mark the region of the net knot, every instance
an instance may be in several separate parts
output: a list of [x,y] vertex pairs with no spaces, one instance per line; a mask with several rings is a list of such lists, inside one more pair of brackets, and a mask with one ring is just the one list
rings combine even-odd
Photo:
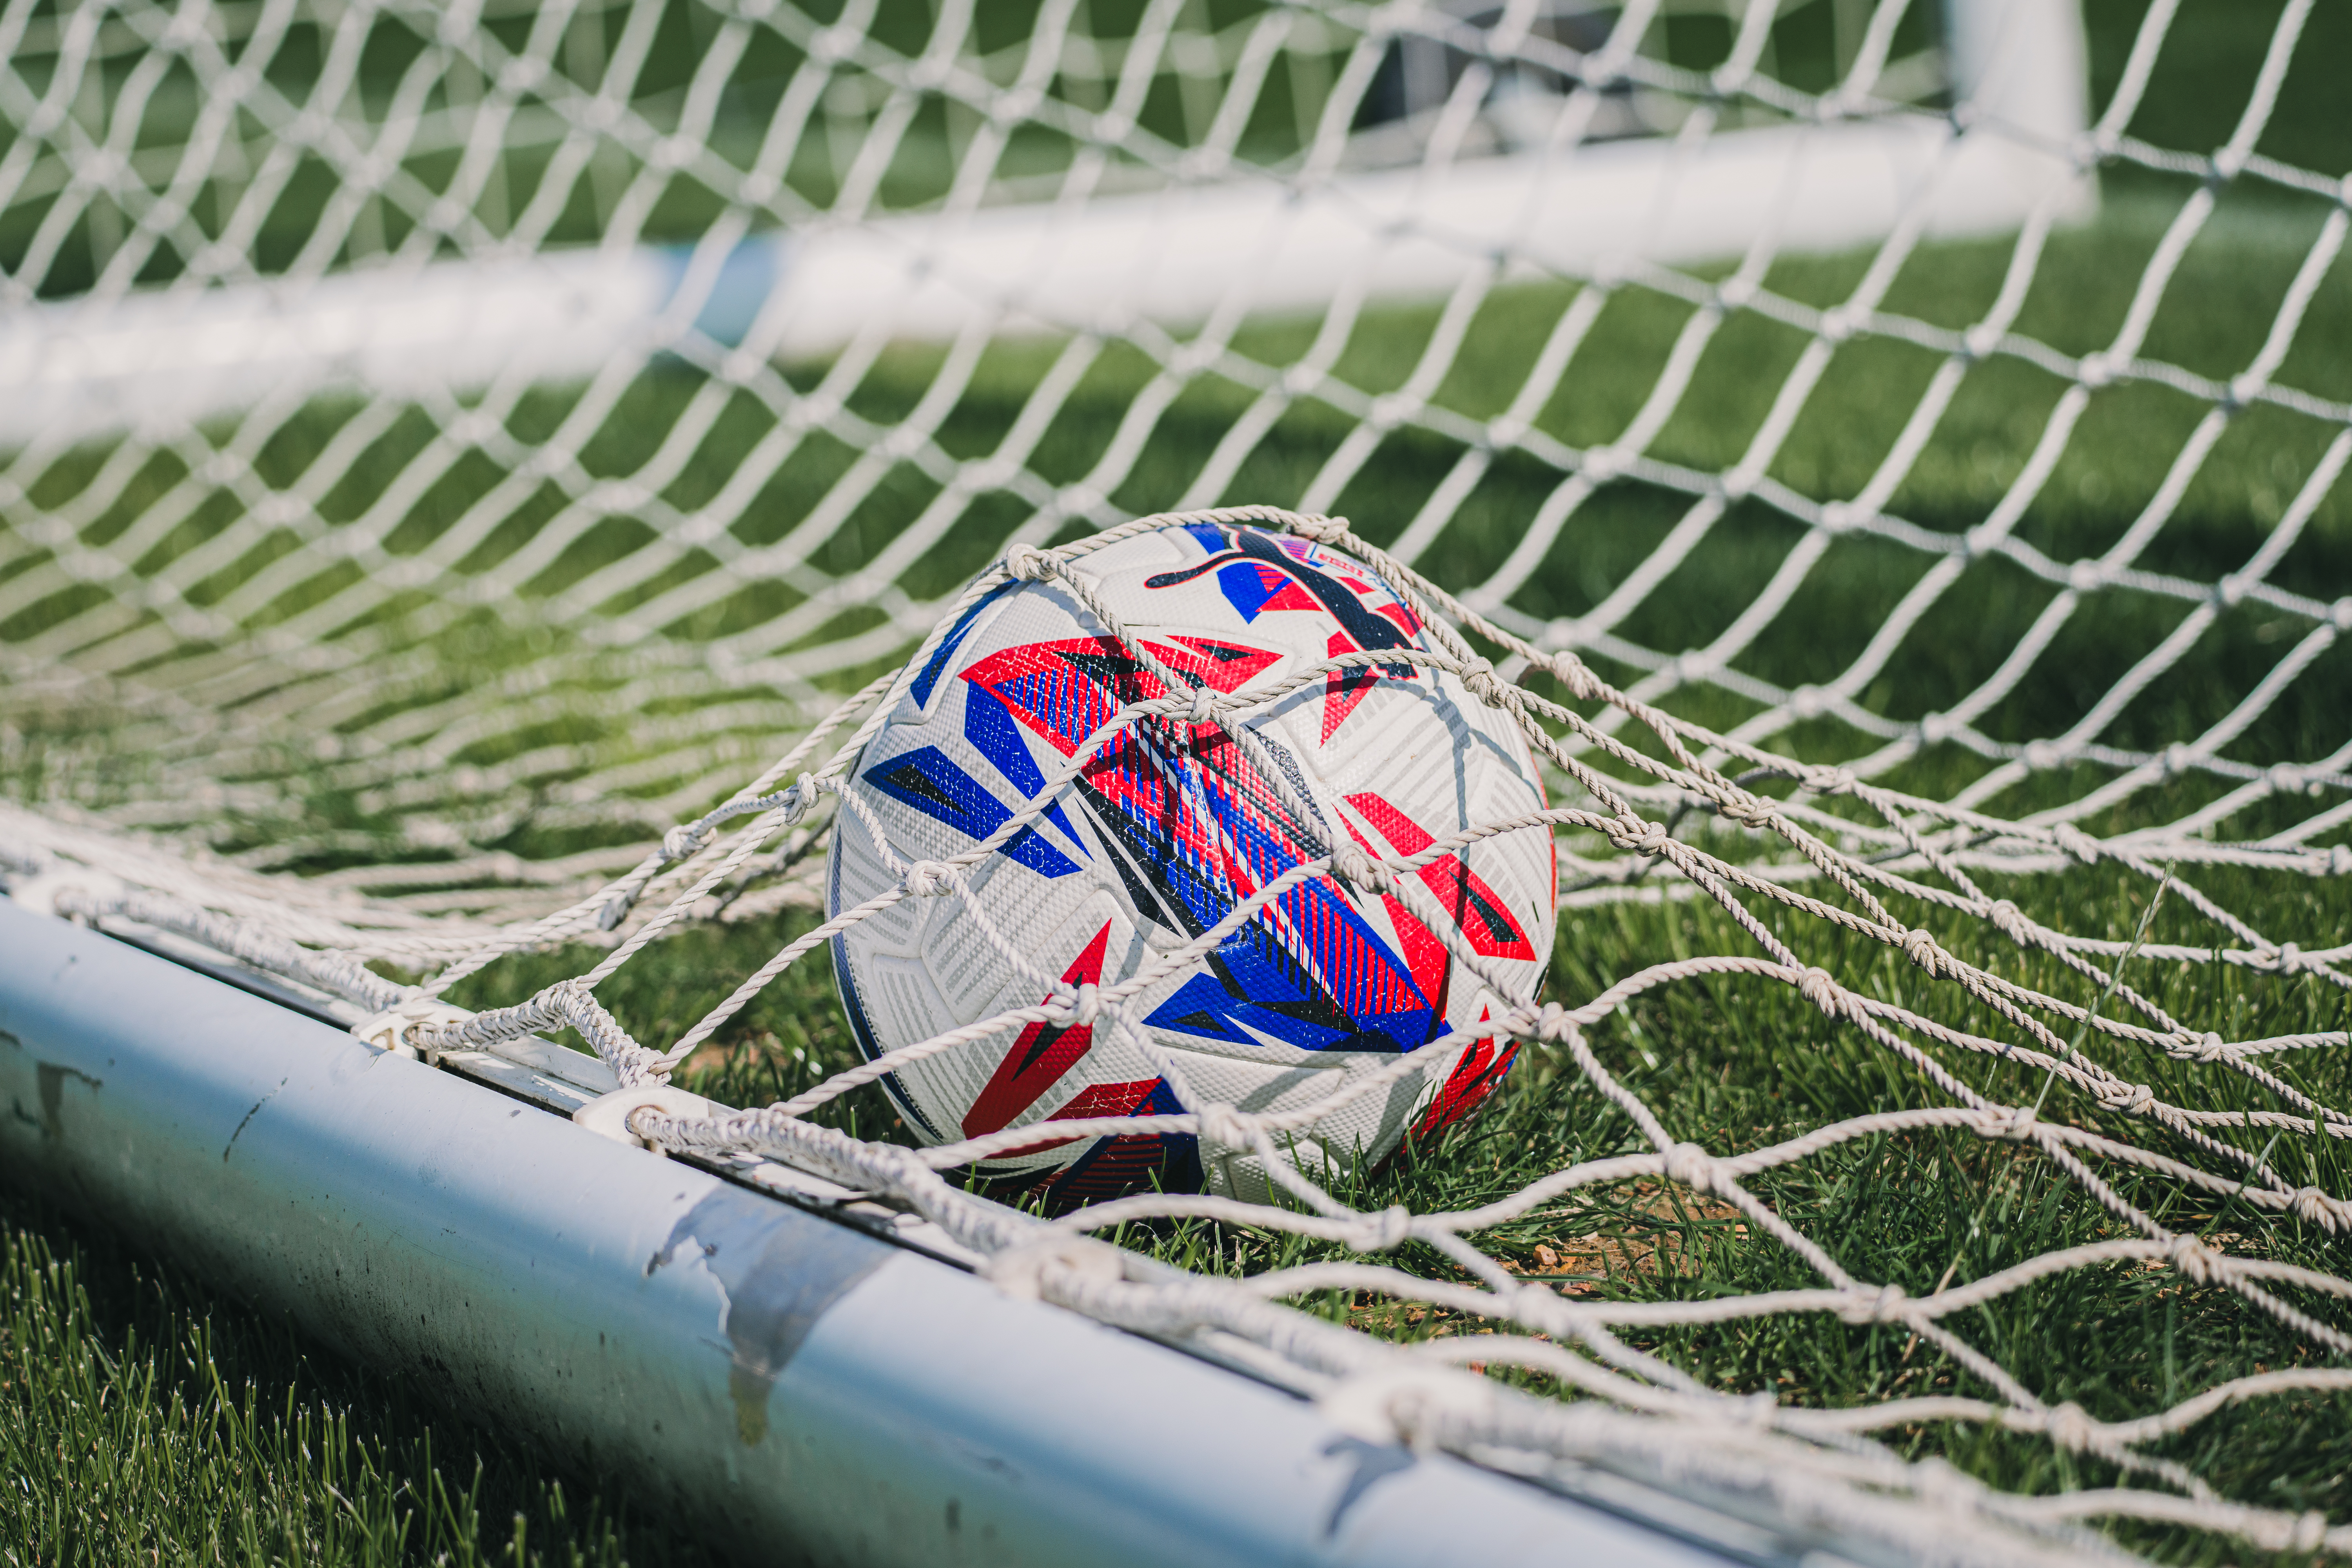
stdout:
[[1620,849],[1649,856],[1663,855],[1673,839],[1664,824],[1644,821],[1637,817],[1621,819],[1620,826],[1610,834],[1611,842]]
[[1210,725],[1217,723],[1222,706],[1221,694],[1205,683],[1193,688],[1191,696],[1189,713],[1190,721],[1196,725]]
[[2352,876],[2352,845],[2339,845],[2331,847],[2328,853],[2327,874],[2334,876]]
[[2105,1108],[2132,1114],[2145,1114],[2157,1100],[2152,1087],[2144,1083],[2133,1084],[2117,1081],[2097,1093],[2098,1102]]
[[803,819],[813,806],[821,787],[814,774],[804,771],[792,783],[783,789],[730,808],[730,816],[756,812],[776,812],[782,826],[793,826]]
[[1562,1005],[1555,1001],[1544,1005],[1537,1016],[1534,1031],[1538,1037],[1549,1043],[1562,1043],[1576,1034],[1576,1026]]
[[1856,1326],[1899,1321],[1905,1318],[1907,1295],[1898,1284],[1887,1283],[1873,1292],[1861,1289],[1847,1291],[1845,1302],[1838,1309],[1838,1314],[1844,1322]]
[[2167,1248],[2167,1262],[2194,1283],[2204,1284],[2211,1282],[2221,1271],[2223,1255],[2194,1235],[2181,1234],[2172,1237]]
[[1411,1229],[1414,1215],[1410,1208],[1399,1203],[1374,1214],[1362,1215],[1348,1235],[1347,1245],[1360,1252],[1381,1252],[1392,1249],[1411,1238]]
[[1842,767],[1813,767],[1803,771],[1802,779],[1805,787],[1818,794],[1830,795],[1843,795],[1851,793],[1859,782],[1858,777],[1851,768]]
[[1776,826],[1779,820],[1779,802],[1765,798],[1743,795],[1717,805],[1718,815],[1725,819],[1756,829],[1769,829]]
[[2029,1138],[2037,1121],[2037,1112],[2032,1106],[2021,1106],[2012,1109],[1995,1108],[1987,1110],[1979,1120],[1978,1130],[1981,1135],[2021,1142]]
[[1006,1296],[1024,1300],[1048,1300],[1072,1306],[1103,1287],[1118,1285],[1125,1279],[1124,1255],[1117,1247],[1073,1233],[1053,1232],[1012,1247],[991,1257],[982,1267],[982,1273]]
[[1563,649],[1551,652],[1533,654],[1533,660],[1557,677],[1573,699],[1591,700],[1600,697],[1606,689],[1605,685],[1574,652]]
[[2291,942],[2258,950],[2254,956],[2256,963],[2263,968],[2283,974],[2294,974],[2307,966],[2298,943]]
[[1102,1005],[1098,984],[1091,983],[1081,983],[1076,986],[1074,998],[1065,1005],[1068,1026],[1084,1028],[1091,1027],[1100,1016]]
[[1202,1142],[1231,1150],[1244,1151],[1254,1148],[1257,1141],[1258,1126],[1256,1119],[1226,1103],[1208,1102],[1194,1109],[1200,1138]]
[[1406,1366],[1343,1377],[1317,1400],[1323,1415],[1344,1433],[1367,1442],[1420,1449],[1437,1446],[1450,1429],[1481,1430],[1491,1425],[1494,1410],[1493,1388],[1482,1379],[1438,1366]]
[[1844,991],[1828,971],[1817,966],[1811,966],[1802,971],[1796,983],[1801,994],[1819,1007],[1827,1016],[1837,1017],[1841,1013]]
[[2231,1054],[2229,1047],[2219,1031],[2208,1031],[2200,1035],[2183,1030],[2173,1037],[2173,1041],[2167,1048],[2167,1054],[2174,1058],[2210,1063],[2228,1059]]
[[909,864],[902,880],[908,897],[929,898],[942,896],[955,890],[958,884],[958,872],[953,866],[941,861],[919,860]]
[[2317,1225],[2333,1236],[2346,1225],[2347,1205],[2315,1186],[2305,1186],[2296,1190],[2292,1201],[2292,1210],[2299,1217]]
[[1327,517],[1317,515],[1292,516],[1287,521],[1287,528],[1293,534],[1319,543],[1339,544],[1349,538],[1349,522],[1345,517]]
[[1717,1163],[1713,1156],[1696,1143],[1685,1142],[1672,1145],[1662,1152],[1664,1173],[1670,1179],[1701,1195],[1716,1191],[1717,1177]]
[[1508,700],[1506,695],[1510,689],[1508,684],[1501,679],[1489,660],[1475,655],[1462,662],[1457,672],[1459,678],[1473,695],[1490,706],[1503,707]]
[[1006,549],[1004,565],[1009,574],[1016,580],[1033,583],[1044,583],[1053,578],[1059,570],[1059,559],[1051,552],[1023,543],[1016,543]]
[[661,847],[665,858],[673,862],[688,858],[699,852],[707,843],[709,830],[706,824],[676,824],[664,834]]
[[1902,940],[1902,949],[1907,957],[1932,978],[1943,973],[1944,954],[1932,935],[1923,928],[1915,928],[1906,933]]
[[2052,829],[2053,839],[2058,847],[2085,865],[2096,865],[2101,858],[2101,847],[2098,840],[2070,824],[2060,823]]
[[1393,889],[1394,879],[1391,868],[1351,842],[1343,841],[1334,845],[1330,857],[1332,873],[1341,880],[1376,895],[1386,895]]
[[1984,912],[1998,931],[2021,942],[2028,941],[2033,925],[2013,902],[2004,899],[1992,900]]
[[2080,1451],[2088,1447],[2095,1439],[2096,1425],[2081,1405],[2070,1401],[2048,1410],[2044,1415],[2044,1432],[2057,1447],[2071,1451]]

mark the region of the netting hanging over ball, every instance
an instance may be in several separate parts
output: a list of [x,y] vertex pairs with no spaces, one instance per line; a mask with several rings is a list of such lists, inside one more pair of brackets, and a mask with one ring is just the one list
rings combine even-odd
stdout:
[[[1037,1191],[1057,1210],[1147,1185],[1265,1197],[1269,1177],[1254,1152],[1202,1148],[1193,1135],[1073,1140],[1041,1123],[1173,1113],[1211,1102],[1269,1112],[1326,1107],[1289,1130],[1283,1157],[1335,1173],[1441,1131],[1493,1092],[1514,1047],[1477,1030],[1534,990],[1551,944],[1557,879],[1540,787],[1524,736],[1475,698],[1412,608],[1357,562],[1300,537],[1209,520],[1129,533],[1087,552],[1083,575],[1024,552],[1012,578],[964,607],[901,689],[845,781],[832,839],[828,915],[866,912],[833,940],[834,975],[862,1051],[899,1062],[882,1081],[925,1142],[969,1142],[1019,1125],[1033,1134],[990,1162],[999,1189]],[[998,1016],[1069,998],[1069,1019],[1027,1023],[1008,1048]],[[1414,906],[1430,900],[1477,955],[1464,966]],[[1401,887],[1368,854],[1415,856]],[[1348,868],[1318,878],[1302,868],[1322,859]]]
[[[1283,859],[1154,952],[1188,964],[1310,898],[1366,911],[1410,973],[1407,920],[1485,999],[1420,1041],[1267,1099],[1160,1071],[1149,987],[1057,959],[900,1008],[899,1033],[766,1109],[632,1121],[669,1150],[811,1165],[935,1220],[1010,1289],[1208,1348],[1310,1392],[1367,1437],[1436,1445],[1570,1483],[1593,1466],[1703,1491],[1798,1536],[1995,1563],[2189,1526],[2263,1549],[2352,1551],[2335,1493],[2248,1485],[2217,1449],[2300,1441],[2231,1422],[2341,1407],[2345,1010],[2352,742],[2345,733],[2343,184],[2294,155],[2325,16],[2286,5],[2203,142],[2173,5],[2121,35],[2085,116],[2066,6],[1747,5],[1714,19],[1677,7],[904,7],[129,5],[0,12],[0,859],[15,898],[121,931],[172,933],[278,973],[428,1054],[573,1029],[626,1086],[667,1081],[801,964],[856,972],[858,942],[1098,848],[1088,766],[1189,728],[1244,738],[1426,688],[1541,782],[1535,804],[1491,792],[1408,834],[1310,780]],[[1221,685],[1102,595],[1108,552],[1192,528],[1363,565],[1405,640],[1282,648],[1281,674]],[[1014,770],[872,779],[924,680],[1024,721],[1011,685],[929,671],[987,595],[1066,598],[1150,681],[1097,683],[1086,728],[1029,727]],[[1049,1098],[915,1133],[827,1119],[970,1059],[990,1067],[1128,1028],[1143,1037],[1132,1100]],[[971,1192],[971,1169],[1152,1142],[1163,1181],[1189,1139],[1208,1192],[1129,1189],[1049,1221]],[[776,934],[774,952],[695,1020],[600,1002],[695,927]],[[1478,1049],[1518,1061],[1479,1121],[1517,1151],[1429,1124],[1418,1165],[1374,1169]],[[1558,881],[1543,913],[1492,867],[1540,833]],[[1297,1157],[1336,1116],[1391,1100],[1330,1161]],[[1470,921],[1474,871],[1527,942]],[[575,973],[543,989],[511,977],[552,953]]]

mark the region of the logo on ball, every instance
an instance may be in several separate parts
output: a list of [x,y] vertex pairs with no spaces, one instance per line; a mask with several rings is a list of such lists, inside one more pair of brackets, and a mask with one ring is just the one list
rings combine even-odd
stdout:
[[[908,863],[963,855],[1036,803],[1043,807],[945,897],[901,900],[835,938],[834,966],[846,1012],[868,1058],[924,1042],[1005,1012],[1166,970],[1117,1009],[1003,1028],[904,1065],[884,1081],[918,1136],[936,1143],[1034,1127],[1037,1135],[985,1163],[999,1187],[1061,1209],[1145,1185],[1262,1197],[1268,1181],[1258,1154],[1202,1145],[1190,1134],[1056,1136],[1055,1122],[1169,1114],[1215,1102],[1251,1111],[1311,1111],[1280,1152],[1327,1178],[1460,1119],[1485,1099],[1511,1062],[1510,1043],[1453,1037],[1507,1006],[1415,910],[1434,907],[1488,973],[1525,994],[1536,985],[1553,939],[1555,873],[1550,835],[1538,825],[1484,838],[1395,876],[1427,897],[1370,891],[1327,875],[1297,878],[1234,924],[1235,910],[1294,869],[1346,846],[1382,859],[1419,856],[1465,827],[1539,810],[1543,798],[1523,735],[1444,669],[1369,659],[1299,679],[1339,656],[1433,648],[1418,616],[1360,562],[1313,542],[1242,525],[1194,525],[1139,534],[1065,563],[1128,634],[1122,642],[1060,581],[1009,582],[970,609],[927,658],[859,758],[834,835],[829,906],[836,914],[898,884]],[[1199,691],[1217,694],[1223,717],[1119,716],[1124,708]],[[1409,1055],[1414,1065],[1369,1090],[1345,1093],[1350,1082]]]

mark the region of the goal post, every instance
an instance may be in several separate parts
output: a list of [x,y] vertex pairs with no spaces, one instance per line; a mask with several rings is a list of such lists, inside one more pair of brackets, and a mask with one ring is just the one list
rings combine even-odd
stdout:
[[[2352,1553],[2352,1532],[2294,1420],[2352,1400],[2341,1237],[2351,1229],[2352,595],[2345,593],[2352,218],[2328,6],[2000,0],[478,0],[0,5],[0,1038],[8,1160],[163,1233],[312,1325],[473,1368],[477,1402],[614,1449],[828,1542],[855,1531],[778,1470],[787,1426],[858,1448],[837,1495],[870,1502],[900,1464],[929,1479],[905,1553],[939,1556],[968,1483],[1071,1553],[1324,1554],[1333,1519],[1376,1518],[1399,1553],[1456,1513],[1510,1536],[1566,1518],[1627,1551],[1996,1563],[2156,1549]],[[1472,717],[1532,806],[1469,798],[1443,833],[1293,807],[1332,777],[1259,768],[1297,832],[1262,868],[1208,831],[1173,848],[1224,903],[1105,967],[1034,962],[1046,933],[986,889],[1077,816],[1118,747],[1253,749],[1286,702],[1325,702],[1327,749],[1365,689],[1413,682]],[[1180,1083],[1202,1018],[1139,998],[1215,973],[1228,938],[1335,973],[1284,897],[1384,923],[1443,1005],[1391,1060],[1322,1072],[1302,1101]],[[1257,570],[1360,578],[1387,629],[1171,664],[1103,585],[1125,548],[1184,552],[1202,616],[1318,615]],[[822,1279],[835,1251],[886,1259],[828,1308],[761,1298],[793,1352],[759,1442],[709,1266],[656,1261],[706,1200]],[[1070,715],[925,705],[979,679],[983,605],[1049,599],[1118,676]],[[981,1194],[1007,1163],[1150,1144],[1266,1190],[1131,1190],[1052,1218]],[[1106,1100],[1059,1078],[1002,1115],[928,1122],[905,1082],[1088,1049],[1099,1026],[1155,1068]],[[1443,1080],[1412,1157],[1362,1171],[1292,1158],[1330,1111]],[[875,937],[930,1038],[883,1038],[827,966]],[[376,1228],[438,1311],[331,1279],[352,1215]],[[1045,1491],[882,1420],[895,1402],[1085,1485]],[[866,785],[908,713],[956,717],[887,817]],[[971,934],[1026,989],[939,983],[915,932]],[[1140,1395],[1051,1383],[1063,1331],[1115,1385],[1160,1388],[1199,1424],[1155,1433]],[[1465,926],[1511,834],[1543,921]],[[552,1280],[639,1317],[628,1359],[589,1338]],[[851,1300],[900,1314],[904,1343],[853,1342]],[[1138,1532],[1128,1490],[1184,1511],[1193,1534]],[[633,1388],[693,1432],[665,1455],[628,1400]],[[465,1290],[504,1279],[511,1310],[475,1334]],[[569,1334],[560,1376],[522,1347]]]
[[[1469,284],[1617,278],[1647,266],[1731,262],[1763,243],[1777,252],[1837,251],[1881,239],[1905,225],[1939,237],[2002,233],[2035,216],[2079,218],[2095,206],[2095,180],[2078,166],[2085,67],[2074,0],[1947,0],[1940,58],[1953,110],[1921,110],[1880,97],[1878,76],[1900,8],[1879,6],[1840,88],[1782,122],[1594,140],[1564,87],[1624,88],[1652,3],[1630,7],[1597,53],[1579,55],[1529,30],[1518,65],[1550,69],[1551,91],[1506,97],[1522,139],[1440,160],[1445,100],[1385,103],[1391,132],[1416,122],[1440,142],[1400,167],[1370,134],[1334,141],[1326,127],[1294,163],[1257,168],[1228,148],[1193,151],[1106,195],[977,202],[959,191],[905,213],[873,204],[785,218],[756,197],[776,180],[761,168],[740,175],[725,219],[694,245],[554,247],[526,255],[501,242],[458,259],[424,251],[355,268],[163,289],[101,288],[78,299],[27,304],[0,326],[0,444],[232,416],[293,390],[403,398],[478,393],[498,379],[583,381],[619,356],[677,353],[717,367],[732,352],[803,363],[835,355],[866,336],[948,343],[964,333],[1124,336],[1148,326],[1193,333],[1214,318],[1325,312],[1339,300],[1438,300]],[[1576,9],[1542,0],[1486,14],[1459,5],[1391,14],[1388,52],[1402,77],[1462,78],[1479,32]],[[1736,99],[1746,83],[1727,65],[1704,85]],[[877,65],[873,79],[896,87],[920,59]],[[1116,129],[1097,122],[1080,133],[1116,142]]]
[[[519,1071],[512,1058],[453,1055],[438,1071],[223,981],[0,899],[0,1152],[11,1174],[142,1240],[380,1373],[409,1376],[458,1410],[496,1413],[553,1455],[751,1553],[916,1567],[976,1552],[1025,1563],[1427,1563],[1572,1551],[1643,1568],[1717,1568],[1757,1548],[1809,1545],[1628,1472],[1514,1479],[1439,1453],[1401,1453],[1364,1441],[1291,1388],[1235,1369],[1216,1335],[1174,1336],[1174,1350],[1008,1291],[969,1271],[982,1260],[910,1215],[787,1166],[668,1160],[573,1125],[564,1114],[595,1098],[594,1060],[548,1047],[553,1071]],[[259,987],[273,978],[215,957],[221,972]]]

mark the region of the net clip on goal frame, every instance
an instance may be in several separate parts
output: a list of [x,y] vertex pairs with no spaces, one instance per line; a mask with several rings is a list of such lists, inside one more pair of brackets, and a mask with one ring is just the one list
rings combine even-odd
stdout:
[[756,1561],[1179,1564],[1586,1562],[1674,1568],[1793,1561],[1816,1547],[1618,1477],[1524,1479],[1341,1429],[1318,1405],[1192,1343],[1181,1346],[1099,1324],[960,1266],[855,1194],[787,1167],[747,1173],[740,1162],[648,1155],[626,1117],[656,1100],[670,1115],[709,1107],[680,1090],[619,1089],[601,1063],[556,1047],[439,1052],[439,1066],[362,1039],[324,1009],[0,899],[0,1176],[113,1225],[339,1350],[527,1432],[562,1462],[620,1477]]

